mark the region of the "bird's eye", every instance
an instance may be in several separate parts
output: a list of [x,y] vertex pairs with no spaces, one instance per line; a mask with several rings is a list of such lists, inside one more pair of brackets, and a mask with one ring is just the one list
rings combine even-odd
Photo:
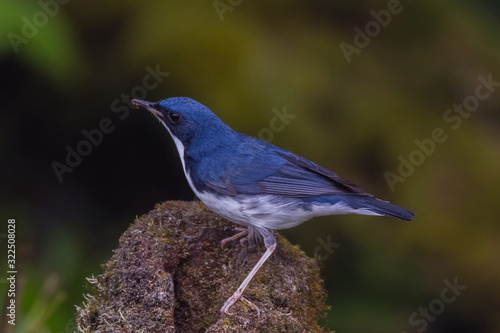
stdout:
[[168,117],[171,122],[174,123],[174,124],[179,122],[181,118],[180,114],[173,112],[168,112]]

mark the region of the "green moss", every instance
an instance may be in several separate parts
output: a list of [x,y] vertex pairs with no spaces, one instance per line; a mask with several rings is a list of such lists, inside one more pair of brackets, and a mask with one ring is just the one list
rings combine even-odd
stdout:
[[119,246],[112,258],[103,267],[104,273],[98,276],[92,297],[88,298],[86,305],[78,309],[77,320],[81,332],[131,331],[136,332],[293,332],[327,332],[316,323],[326,309],[324,302],[326,296],[317,263],[277,234],[278,248],[263,266],[245,292],[245,296],[261,309],[261,316],[241,301],[231,308],[233,316],[222,315],[219,310],[224,302],[236,289],[263,252],[261,247],[243,248],[237,240],[222,249],[219,241],[235,233],[235,225],[214,214],[199,202],[166,202],[156,205],[154,210],[136,219],[135,223],[121,236]]

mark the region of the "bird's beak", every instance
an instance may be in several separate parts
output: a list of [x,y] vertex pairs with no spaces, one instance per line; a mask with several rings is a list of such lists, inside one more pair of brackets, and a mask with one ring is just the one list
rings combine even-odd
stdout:
[[154,115],[161,120],[163,120],[163,114],[155,108],[155,104],[157,103],[145,101],[136,99],[132,99],[131,102],[132,104],[138,108],[143,108],[150,112]]

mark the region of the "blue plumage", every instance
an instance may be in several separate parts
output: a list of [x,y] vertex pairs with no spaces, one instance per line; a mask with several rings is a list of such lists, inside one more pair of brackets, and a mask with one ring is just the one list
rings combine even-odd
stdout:
[[[164,114],[168,114],[166,126],[184,147],[183,157],[186,175],[191,181],[197,192],[205,192],[218,196],[236,197],[243,195],[268,195],[281,196],[285,199],[303,199],[293,201],[297,206],[303,204],[304,209],[315,204],[322,205],[343,203],[353,209],[352,213],[375,213],[410,220],[414,214],[405,209],[377,199],[332,172],[304,158],[264,141],[236,132],[227,126],[206,107],[188,98],[169,98],[156,103],[155,107]],[[183,119],[177,124],[169,123],[168,112],[177,113]]]
[[[304,158],[264,141],[236,132],[226,125],[206,107],[192,99],[178,97],[166,99],[156,103],[136,100],[131,101],[137,106],[145,108],[156,116],[169,132],[176,144],[187,180],[195,194],[211,209],[220,215],[236,223],[248,227],[250,234],[261,235],[268,250],[249,276],[255,273],[275,248],[275,240],[270,230],[290,228],[316,216],[353,213],[367,215],[384,215],[411,221],[414,215],[411,211],[376,198],[334,173]],[[230,306],[239,298],[249,278],[247,278],[232,298],[226,302],[222,310],[227,313]]]

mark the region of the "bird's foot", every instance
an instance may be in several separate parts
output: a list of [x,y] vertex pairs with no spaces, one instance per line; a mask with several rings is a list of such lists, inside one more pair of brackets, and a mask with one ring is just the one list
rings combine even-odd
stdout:
[[260,317],[260,310],[255,304],[251,302],[247,299],[243,297],[241,297],[241,301],[242,301],[249,307],[253,310],[257,312],[258,317]]
[[240,244],[243,245],[243,244],[248,238],[248,228],[243,228],[237,227],[234,229],[240,231],[236,234],[230,237],[226,238],[221,241],[221,246],[222,248],[226,245],[225,244],[231,241],[236,240],[240,238]]
[[236,291],[231,297],[227,299],[220,311],[228,315],[233,315],[233,313],[229,311],[230,308],[239,300],[240,300],[245,303],[248,307],[257,312],[257,314],[260,318],[260,309],[253,303],[244,297],[242,297],[242,292]]
[[[266,247],[266,251],[261,257],[241,284],[231,297],[227,299],[220,311],[225,314],[232,315],[232,313],[228,310],[240,299],[244,302],[251,308],[257,311],[257,312],[260,317],[260,311],[257,306],[252,303],[246,299],[242,297],[244,291],[252,279],[264,263],[274,251],[277,244],[272,232],[266,229],[261,229],[263,230],[259,230],[264,239],[264,243]],[[249,232],[245,230],[232,237],[238,236],[239,237]]]

